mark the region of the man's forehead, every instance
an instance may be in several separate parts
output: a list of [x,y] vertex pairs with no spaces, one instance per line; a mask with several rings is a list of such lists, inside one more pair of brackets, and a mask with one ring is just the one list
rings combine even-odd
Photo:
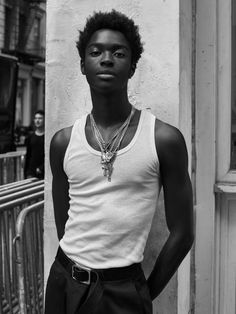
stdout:
[[119,47],[123,47],[127,49],[131,48],[130,47],[128,42],[123,33],[119,31],[110,29],[101,29],[94,32],[89,41],[87,47],[89,47],[95,45],[97,46],[100,45],[108,44]]

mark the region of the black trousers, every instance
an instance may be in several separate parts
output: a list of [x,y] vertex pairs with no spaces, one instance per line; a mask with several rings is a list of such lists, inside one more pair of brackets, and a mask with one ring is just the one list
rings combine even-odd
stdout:
[[49,277],[47,283],[45,301],[45,314],[78,314],[82,313],[91,314],[152,314],[152,303],[144,274],[140,267],[140,272],[134,279],[133,277],[120,280],[111,280],[107,281],[99,280],[100,289],[102,289],[102,295],[98,302],[86,310],[86,301],[94,287],[95,283],[93,282],[89,285],[76,281],[60,263],[56,258],[50,270]]

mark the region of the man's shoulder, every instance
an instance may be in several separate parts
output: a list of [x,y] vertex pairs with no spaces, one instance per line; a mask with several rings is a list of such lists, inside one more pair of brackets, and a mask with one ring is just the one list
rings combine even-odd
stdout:
[[35,131],[30,131],[27,136],[26,139],[29,140],[35,136]]
[[183,139],[183,136],[180,130],[172,125],[171,125],[156,118],[155,127],[155,136],[156,140],[160,141],[167,144],[176,143],[177,143]]
[[34,140],[34,132],[32,131],[30,132],[29,132],[25,138],[25,145],[30,145],[32,141],[33,138]]
[[71,133],[73,126],[68,126],[70,127],[66,127],[59,130],[53,135],[51,142],[51,148],[58,149],[66,149],[67,146],[70,140]]
[[155,137],[156,147],[159,154],[163,154],[165,155],[168,153],[176,153],[180,150],[185,149],[185,141],[183,136],[180,130],[172,125],[169,124],[158,119],[156,119],[155,126]]

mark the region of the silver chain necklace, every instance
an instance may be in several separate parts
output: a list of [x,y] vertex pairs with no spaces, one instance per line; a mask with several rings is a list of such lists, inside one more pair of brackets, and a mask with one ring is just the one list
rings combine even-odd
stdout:
[[135,111],[135,107],[132,107],[132,109],[128,117],[125,121],[112,135],[108,142],[105,142],[101,134],[95,121],[92,113],[90,113],[90,118],[92,130],[96,140],[100,148],[101,152],[101,162],[103,173],[104,176],[108,178],[108,181],[111,181],[111,177],[113,170],[113,164],[116,156],[117,150],[118,150],[122,140],[127,130],[132,117]]

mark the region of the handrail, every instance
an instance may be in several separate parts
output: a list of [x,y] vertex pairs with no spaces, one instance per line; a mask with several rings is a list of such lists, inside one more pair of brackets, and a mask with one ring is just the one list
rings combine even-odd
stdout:
[[6,203],[19,199],[21,197],[23,197],[28,195],[30,196],[37,192],[42,191],[40,190],[44,189],[44,184],[40,184],[42,185],[37,186],[21,191],[16,192],[9,195],[4,195],[6,196],[1,197],[0,202],[0,209],[2,204]]
[[19,238],[22,233],[26,216],[31,212],[41,209],[44,204],[44,200],[42,201],[40,201],[23,209],[19,214],[17,218],[16,227],[17,232],[16,235],[15,239],[13,239],[13,244]]
[[34,182],[30,182],[26,184],[19,185],[15,187],[1,191],[1,188],[0,191],[0,198],[7,195],[11,194],[27,189],[32,188],[36,186],[43,185],[41,184],[45,182],[42,180]]
[[9,152],[1,154],[0,155],[0,159],[2,159],[8,157],[16,157],[25,156],[26,152],[24,151],[12,151],[14,152]]
[[18,206],[31,201],[35,199],[43,198],[44,195],[44,191],[42,191],[32,194],[16,199],[13,200],[2,204],[0,204],[0,212],[8,209],[15,206]]
[[14,188],[15,187],[20,186],[33,182],[38,181],[38,178],[33,177],[31,178],[26,179],[18,181],[17,181],[2,185],[0,185],[0,191],[3,191]]
[[[25,272],[24,255],[24,241],[23,234],[26,227],[25,223],[27,216],[32,213],[43,209],[44,201],[40,201],[23,209],[18,216],[16,224],[16,235],[13,240],[13,244],[16,249],[16,258],[18,277],[18,292],[20,312],[22,314],[27,314],[27,300],[26,290],[30,288],[26,286]],[[34,287],[36,293],[38,293],[38,288],[36,280],[32,280],[32,284]],[[41,250],[39,257],[43,257],[43,248],[39,246],[38,250]],[[32,306],[39,307],[40,299],[35,296],[38,302]],[[43,280],[43,273],[41,267],[41,276],[41,280]],[[43,289],[43,284],[40,288]],[[41,230],[37,230],[38,233]],[[40,266],[43,267],[43,265]]]

